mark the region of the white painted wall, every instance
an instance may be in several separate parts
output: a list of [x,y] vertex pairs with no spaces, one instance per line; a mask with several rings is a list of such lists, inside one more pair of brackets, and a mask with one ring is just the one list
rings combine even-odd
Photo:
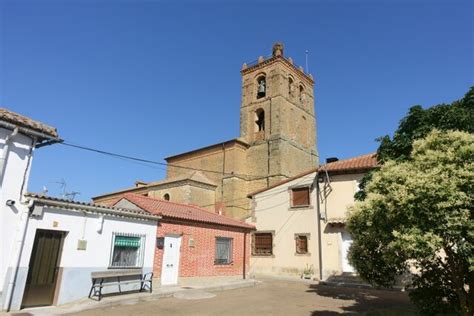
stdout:
[[[33,139],[22,134],[18,134],[11,139],[5,167],[5,171],[0,192],[0,297],[2,297],[6,286],[7,280],[6,281],[8,267],[13,259],[15,250],[14,247],[14,242],[19,236],[19,229],[21,217],[21,198],[27,189],[29,174],[32,158],[32,153]],[[0,128],[0,158],[5,150],[5,144],[7,136],[11,134],[11,130]],[[16,204],[12,207],[6,206],[6,200],[14,200]]]
[[[321,241],[323,268],[323,279],[342,272],[343,250],[342,234],[347,232],[343,225],[331,225],[324,221],[317,220],[316,195],[316,188],[311,193],[311,207],[307,208],[295,209],[290,208],[290,191],[291,186],[310,185],[313,181],[316,174],[312,173],[258,194],[254,196],[254,217],[257,231],[275,231],[273,251],[274,255],[270,257],[261,257],[251,256],[250,265],[250,273],[256,275],[273,275],[300,276],[307,263],[314,266],[315,277],[319,276],[319,256],[318,229],[321,229]],[[320,210],[322,215],[327,216],[327,219],[343,219],[347,217],[349,208],[354,202],[354,194],[358,189],[357,185],[363,176],[362,172],[357,174],[331,175],[331,190],[328,196],[321,196],[320,203]],[[296,247],[294,237],[298,233],[311,233],[308,243],[309,255],[304,256],[295,254]],[[322,182],[319,188],[323,189]]]
[[[102,232],[97,231],[100,224],[100,215],[68,210],[52,208],[45,208],[42,218],[30,217],[22,254],[11,310],[17,310],[20,306],[27,275],[30,258],[36,231],[38,229],[58,230],[67,232],[64,242],[60,265],[61,271],[58,304],[62,304],[88,296],[91,285],[90,272],[108,270],[112,247],[112,233],[129,233],[145,235],[145,241],[143,265],[144,272],[150,272],[153,268],[157,221],[115,217],[104,215],[104,222]],[[87,250],[77,250],[78,239],[87,239]]]
[[[312,190],[310,195],[311,203],[311,207],[299,208],[290,208],[290,193],[289,188],[293,186],[307,185],[311,185],[316,173],[312,173],[264,192],[257,194],[254,198],[254,216],[256,220],[257,231],[274,231],[273,248],[273,256],[267,257],[263,257],[251,256],[250,265],[250,273],[254,275],[278,275],[300,277],[303,271],[307,265],[313,265],[316,276],[319,268],[318,263],[318,234],[317,230],[318,224],[316,204],[316,189]],[[296,254],[296,249],[295,234],[310,234],[308,242],[308,248],[309,254],[303,255]]]

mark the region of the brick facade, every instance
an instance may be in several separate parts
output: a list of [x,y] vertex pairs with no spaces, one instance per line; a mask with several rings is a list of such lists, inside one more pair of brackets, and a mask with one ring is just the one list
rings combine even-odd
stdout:
[[[164,219],[158,224],[157,231],[157,237],[164,237],[168,234],[178,234],[182,236],[181,242],[179,271],[178,273],[179,277],[199,277],[222,276],[243,276],[244,272],[244,261],[246,266],[245,273],[249,270],[250,234],[247,230],[219,225],[213,225],[201,223],[194,223],[187,221],[177,221]],[[216,237],[224,237],[233,239],[232,246],[232,263],[227,265],[217,265],[214,263],[215,257]],[[154,275],[159,278],[161,276],[162,262],[164,249],[155,248]],[[244,234],[246,237],[246,242],[244,242]],[[190,242],[191,238],[195,242]]]

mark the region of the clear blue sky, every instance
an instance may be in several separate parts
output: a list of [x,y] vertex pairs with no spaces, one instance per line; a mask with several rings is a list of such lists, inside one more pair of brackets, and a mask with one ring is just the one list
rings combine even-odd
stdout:
[[[173,4],[163,1],[3,1],[1,5],[1,31],[0,105],[57,127],[61,137],[70,142],[135,156],[162,161],[164,157],[237,137],[239,133],[239,111],[241,88],[240,70],[242,63],[270,53],[273,41],[284,41],[286,54],[303,66],[305,49],[310,51],[310,71],[316,79],[315,91],[319,150],[322,159],[331,156],[345,158],[374,151],[378,147],[375,138],[392,133],[411,105],[428,106],[461,98],[473,83],[473,1],[343,1],[281,2],[272,5],[267,1],[226,4],[211,2]],[[39,192],[45,184],[52,195],[59,194],[59,185],[54,183],[64,177],[70,190],[81,191],[79,199],[86,200],[95,195],[129,186],[137,179],[148,181],[164,178],[164,168],[154,168],[57,145],[37,150],[35,155],[29,189]]]

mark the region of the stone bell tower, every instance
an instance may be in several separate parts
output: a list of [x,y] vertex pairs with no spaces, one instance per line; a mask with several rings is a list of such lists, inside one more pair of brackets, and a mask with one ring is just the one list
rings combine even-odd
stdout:
[[272,56],[268,58],[259,57],[257,62],[250,65],[244,64],[241,71],[242,77],[242,97],[240,113],[240,137],[250,145],[247,154],[247,173],[259,176],[263,174],[264,178],[252,181],[250,185],[250,191],[264,187],[293,176],[317,166],[318,162],[318,156],[316,144],[316,121],[314,105],[314,81],[311,75],[305,73],[302,67],[296,67],[291,58],[285,58],[283,44],[277,42],[273,47]]

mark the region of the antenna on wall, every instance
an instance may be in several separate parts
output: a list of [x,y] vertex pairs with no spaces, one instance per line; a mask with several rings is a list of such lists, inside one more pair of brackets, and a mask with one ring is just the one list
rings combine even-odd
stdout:
[[306,50],[305,53],[306,69],[306,73],[309,74],[309,69],[308,60],[309,50]]
[[59,181],[52,182],[60,185],[61,193],[61,197],[64,199],[70,200],[74,200],[76,196],[77,195],[81,194],[80,192],[76,191],[66,191],[67,185],[66,181],[63,178]]
[[73,191],[65,193],[65,195],[66,199],[70,200],[74,200],[76,196],[77,195],[81,194],[80,192],[76,191]]

